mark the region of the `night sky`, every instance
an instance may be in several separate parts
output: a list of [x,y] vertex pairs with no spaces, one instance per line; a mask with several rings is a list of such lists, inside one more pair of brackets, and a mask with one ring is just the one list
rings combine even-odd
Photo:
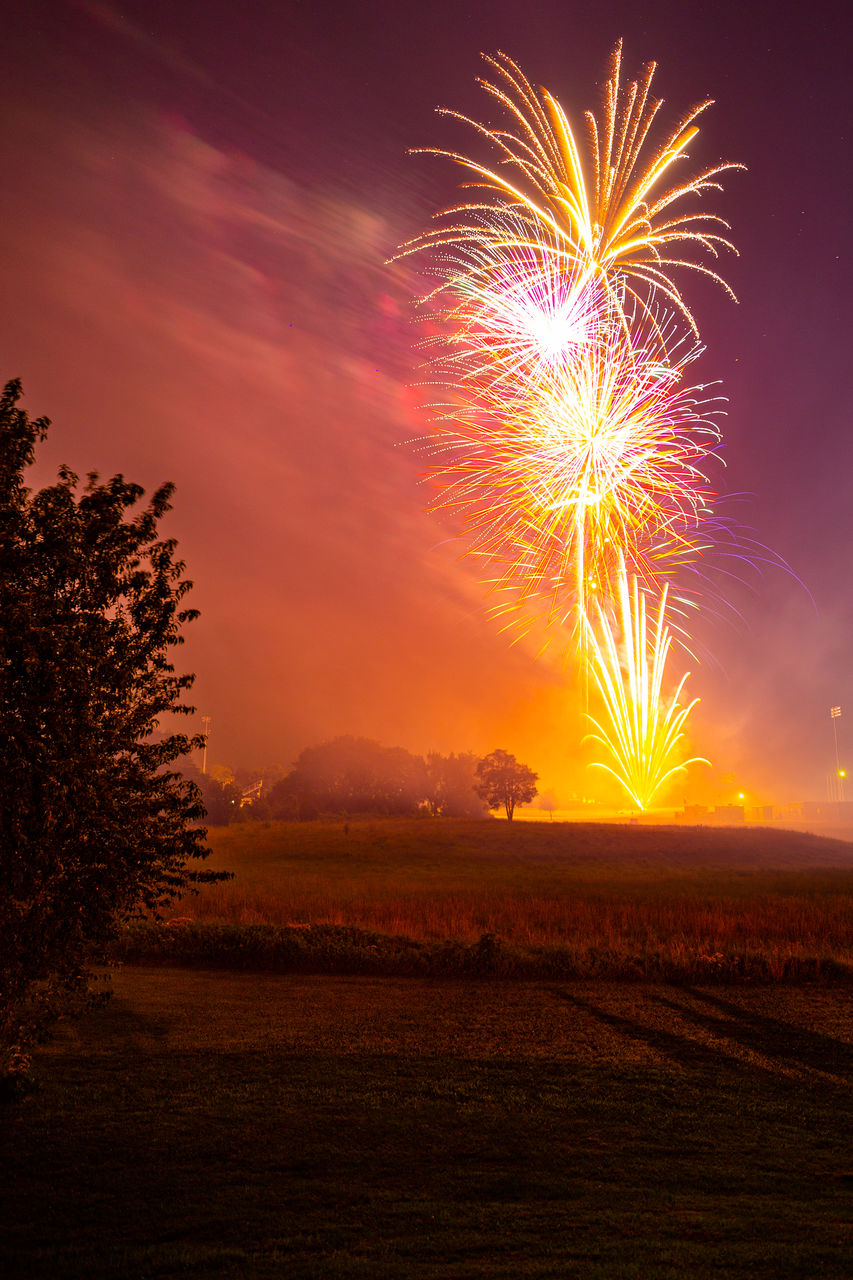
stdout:
[[23,378],[26,408],[55,420],[36,478],[46,484],[60,463],[155,484],[176,481],[175,508],[163,530],[179,538],[201,614],[179,659],[198,674],[193,701],[213,719],[210,759],[238,766],[288,765],[302,746],[348,731],[418,751],[508,748],[532,765],[561,798],[589,791],[578,748],[577,683],[572,671],[501,634],[454,531],[428,515],[414,438],[426,430],[411,386],[418,378],[412,268],[385,260],[453,198],[458,171],[407,148],[466,141],[433,112],[439,104],[489,118],[489,102],[476,84],[482,51],[505,50],[578,121],[584,107],[597,107],[611,47],[622,35],[628,73],[654,58],[667,121],[706,95],[715,99],[690,154],[697,166],[730,158],[749,170],[729,175],[714,208],[729,220],[740,255],[722,264],[740,304],[706,282],[682,280],[706,343],[701,378],[723,383],[726,509],[791,568],[767,567],[730,591],[737,624],[709,606],[693,629],[704,662],[693,666],[691,748],[712,758],[714,769],[694,772],[673,797],[725,801],[740,789],[757,800],[821,798],[834,760],[829,706],[841,703],[840,744],[853,767],[853,444],[850,366],[851,44],[847,4],[700,4],[450,3],[142,2],[26,3],[5,15],[3,83],[2,376]]

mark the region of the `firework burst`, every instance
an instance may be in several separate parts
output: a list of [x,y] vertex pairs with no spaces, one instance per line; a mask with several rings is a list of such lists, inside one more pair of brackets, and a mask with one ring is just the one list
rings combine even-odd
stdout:
[[689,385],[684,372],[696,352],[692,349],[674,365],[665,359],[652,328],[643,341],[614,322],[592,340],[571,343],[571,354],[535,377],[508,377],[506,360],[488,360],[488,342],[478,335],[469,350],[459,403],[445,406],[430,446],[441,458],[430,473],[439,490],[432,509],[453,511],[461,520],[473,554],[486,562],[507,606],[547,601],[548,618],[580,629],[591,599],[609,594],[622,558],[650,586],[697,558],[704,546],[703,519],[714,495],[703,467],[720,437],[705,389]]
[[[579,284],[594,278],[618,308],[626,293],[643,303],[662,293],[684,316],[698,336],[697,324],[672,274],[682,269],[701,272],[732,292],[720,274],[691,255],[697,249],[716,259],[721,250],[736,252],[725,233],[729,225],[717,215],[683,210],[685,200],[721,190],[720,175],[742,165],[726,162],[680,177],[687,148],[699,131],[694,121],[712,104],[708,99],[688,110],[661,140],[652,137],[662,102],[650,94],[656,65],[650,62],[638,80],[622,85],[621,42],[614,48],[601,116],[586,112],[587,146],[579,145],[565,110],[547,90],[536,92],[515,62],[503,53],[485,57],[497,81],[479,80],[484,89],[507,112],[510,128],[495,129],[448,109],[441,112],[470,126],[499,153],[495,168],[460,153],[431,147],[423,150],[452,159],[472,175],[468,185],[482,192],[482,197],[444,211],[437,227],[403,247],[403,253],[425,249],[488,253],[499,247],[504,236],[503,217],[512,215],[524,238],[537,248],[550,239],[555,270]],[[452,271],[447,282],[452,290],[457,286]]]
[[596,341],[613,320],[613,307],[600,285],[589,273],[577,278],[551,238],[532,239],[517,219],[504,217],[499,236],[494,225],[482,224],[489,234],[481,241],[459,246],[453,255],[445,255],[444,268],[452,277],[452,287],[438,289],[429,299],[440,295],[447,308],[441,317],[446,346],[437,359],[458,380],[475,383],[481,380],[518,385],[550,376]]
[[[691,201],[717,189],[730,163],[692,170],[686,155],[708,100],[687,111],[669,131],[658,129],[661,102],[652,96],[653,63],[635,81],[623,82],[620,44],[614,50],[601,113],[586,113],[586,138],[581,145],[561,104],[546,90],[535,90],[515,63],[503,53],[486,59],[494,78],[479,82],[507,116],[507,128],[491,127],[451,111],[497,154],[490,164],[451,150],[429,149],[463,167],[473,197],[439,214],[434,228],[401,248],[400,257],[427,249],[438,283],[423,301],[437,310],[430,382],[443,390],[434,412],[429,477],[436,492],[431,508],[458,518],[472,555],[479,558],[509,625],[526,629],[537,620],[570,630],[586,688],[590,671],[604,704],[608,727],[595,720],[593,737],[611,757],[607,768],[642,809],[680,766],[676,759],[690,705],[679,705],[685,677],[668,703],[662,689],[672,633],[666,617],[670,583],[686,568],[702,583],[701,561],[712,545],[714,493],[707,471],[719,448],[716,400],[688,377],[688,367],[699,352],[697,323],[678,285],[682,269],[700,272],[732,290],[706,262],[732,247],[725,222],[713,213],[697,213]],[[646,617],[646,593],[660,600],[651,632]],[[684,614],[696,603],[683,590],[676,598]],[[619,617],[624,658],[613,621]]]

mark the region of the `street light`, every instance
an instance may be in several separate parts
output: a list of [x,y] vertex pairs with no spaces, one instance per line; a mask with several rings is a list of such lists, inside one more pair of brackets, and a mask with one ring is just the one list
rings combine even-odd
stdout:
[[830,715],[833,728],[835,755],[838,801],[844,801],[844,779],[846,775],[845,771],[840,768],[839,762],[836,721],[841,717],[841,705],[830,708]]

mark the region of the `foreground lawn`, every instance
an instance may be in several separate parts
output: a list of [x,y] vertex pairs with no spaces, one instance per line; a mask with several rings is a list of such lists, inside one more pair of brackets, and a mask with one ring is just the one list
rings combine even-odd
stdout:
[[41,1089],[2,1113],[0,1273],[12,1277],[148,1277],[183,1276],[464,1280],[468,1277],[662,1279],[666,1277],[850,1277],[853,1252],[853,1169],[849,1145],[853,1042],[853,991],[848,987],[677,987],[634,984],[429,981],[128,969],[115,976],[115,997],[107,1009],[63,1030],[37,1057]]

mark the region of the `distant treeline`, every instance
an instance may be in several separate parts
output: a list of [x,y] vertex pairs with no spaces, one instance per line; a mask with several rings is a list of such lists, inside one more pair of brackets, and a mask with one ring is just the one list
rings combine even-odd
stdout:
[[348,735],[302,750],[290,772],[245,804],[244,789],[235,781],[222,781],[194,770],[191,774],[201,789],[210,825],[222,825],[238,819],[309,820],[328,815],[377,814],[403,816],[421,812],[460,818],[481,817],[488,812],[486,804],[476,793],[478,757],[472,753],[442,755],[431,751],[424,758],[399,747],[385,747],[372,740]]

